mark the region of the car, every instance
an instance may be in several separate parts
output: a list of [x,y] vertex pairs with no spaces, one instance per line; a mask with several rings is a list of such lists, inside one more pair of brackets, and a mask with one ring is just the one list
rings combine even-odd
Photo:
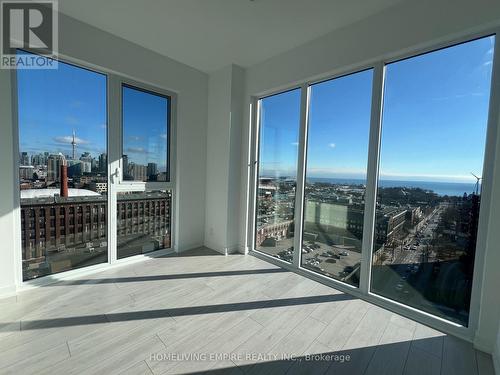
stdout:
[[339,254],[339,255],[344,256],[348,256],[349,254],[347,251],[343,250],[344,251],[340,251]]
[[400,281],[397,285],[396,283],[395,290],[399,292],[403,291],[404,287],[404,284],[401,282]]
[[327,252],[322,252],[324,253],[320,254],[320,256],[324,257],[328,257],[331,255]]
[[346,266],[344,269],[345,272],[349,274],[353,272],[354,271],[354,267],[352,266]]
[[415,245],[414,245],[410,248],[415,251],[419,248]]

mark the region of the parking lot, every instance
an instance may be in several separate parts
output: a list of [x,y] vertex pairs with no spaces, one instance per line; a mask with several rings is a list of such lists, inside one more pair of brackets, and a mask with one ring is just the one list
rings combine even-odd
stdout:
[[[348,282],[357,275],[361,257],[360,251],[353,246],[333,245],[329,245],[319,242],[309,243],[311,242],[305,242],[301,250],[301,266],[308,269],[321,274]],[[264,246],[258,247],[258,250],[267,254],[292,263],[293,255],[293,238],[288,238],[276,242],[276,246]]]

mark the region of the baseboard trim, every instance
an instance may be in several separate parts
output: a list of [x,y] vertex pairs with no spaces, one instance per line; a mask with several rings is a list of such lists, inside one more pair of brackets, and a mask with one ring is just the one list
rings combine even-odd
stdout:
[[205,241],[203,245],[202,246],[206,247],[223,255],[227,255],[227,250],[223,245],[214,243],[214,242],[209,241]]
[[203,243],[195,243],[193,244],[185,245],[181,246],[177,246],[174,248],[175,252],[179,253],[205,246]]
[[205,241],[204,246],[221,254],[226,255],[240,253],[240,246],[239,244],[235,244],[230,246],[226,246],[219,244],[214,243],[209,241]]
[[16,287],[17,286],[13,285],[11,286],[1,287],[0,290],[0,303],[7,302],[11,299],[14,298],[18,299],[17,298],[17,292]]

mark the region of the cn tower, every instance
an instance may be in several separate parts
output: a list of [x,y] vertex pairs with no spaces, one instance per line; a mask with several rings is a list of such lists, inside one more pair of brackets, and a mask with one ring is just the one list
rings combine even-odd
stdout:
[[73,130],[72,139],[71,146],[72,144],[72,159],[75,160],[76,160],[76,143],[75,130]]

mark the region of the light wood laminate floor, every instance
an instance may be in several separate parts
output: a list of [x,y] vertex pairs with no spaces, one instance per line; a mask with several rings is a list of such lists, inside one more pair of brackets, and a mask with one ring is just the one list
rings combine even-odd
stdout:
[[471,344],[429,328],[406,318],[250,256],[237,255],[223,256],[203,248],[183,255],[149,259],[87,276],[22,292],[15,298],[0,300],[0,374],[179,374],[183,373],[232,374],[419,374],[481,375],[494,374],[490,356],[474,350]]

